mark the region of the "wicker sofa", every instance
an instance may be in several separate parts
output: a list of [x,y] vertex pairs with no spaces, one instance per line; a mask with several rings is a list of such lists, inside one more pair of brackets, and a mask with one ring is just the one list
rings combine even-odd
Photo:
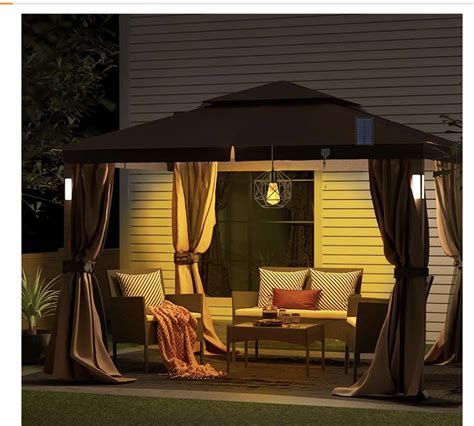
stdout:
[[[148,373],[149,368],[148,355],[148,345],[157,344],[157,320],[151,315],[147,315],[143,297],[123,297],[121,289],[114,275],[117,272],[129,274],[142,274],[156,271],[158,269],[141,269],[139,270],[107,270],[107,276],[111,295],[110,302],[110,322],[112,335],[113,355],[114,362],[117,362],[117,343],[133,343],[144,345],[145,372]],[[165,298],[173,303],[184,307],[190,311],[192,316],[197,320],[196,339],[199,343],[200,347],[200,361],[202,361],[204,347],[203,342],[203,296],[200,294],[181,294],[179,295],[166,295]],[[161,281],[164,287],[163,275]]]
[[[325,323],[325,333],[326,337],[344,341],[346,337],[346,329],[347,311],[300,310],[294,309],[286,309],[287,313],[300,313],[302,323]],[[250,291],[232,291],[232,303],[233,323],[236,324],[247,322],[255,321],[263,317],[263,309],[258,306],[258,292]],[[363,269],[361,268],[313,268],[319,271],[326,272],[351,272],[361,270],[362,272],[359,278],[356,286],[354,295],[350,296],[348,302],[352,305],[356,299],[360,297]],[[290,271],[309,270],[309,268],[287,267],[264,267],[264,269],[275,271]],[[305,284],[304,289],[310,289],[310,278],[308,273]]]

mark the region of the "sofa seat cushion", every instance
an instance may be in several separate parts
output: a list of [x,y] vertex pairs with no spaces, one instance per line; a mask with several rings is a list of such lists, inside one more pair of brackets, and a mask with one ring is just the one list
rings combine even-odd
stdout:
[[348,324],[354,327],[356,327],[356,322],[357,318],[355,316],[353,317],[347,317],[347,320],[346,320]]
[[[201,314],[197,312],[190,312],[193,318],[194,317],[195,319],[199,319],[201,318]],[[146,318],[148,322],[151,322],[156,321],[156,318],[152,315],[146,315]]]
[[[297,313],[301,315],[301,318],[310,319],[340,319],[345,320],[348,312],[344,311],[313,310],[293,309],[286,309],[286,313],[290,314]],[[235,310],[235,315],[243,317],[262,317],[262,308],[258,307],[251,308],[241,308]]]

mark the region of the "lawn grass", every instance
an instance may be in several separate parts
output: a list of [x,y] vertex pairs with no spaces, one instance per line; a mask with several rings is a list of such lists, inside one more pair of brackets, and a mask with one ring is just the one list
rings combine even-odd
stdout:
[[402,411],[321,407],[197,400],[127,396],[121,396],[25,390],[22,394],[22,424],[26,426],[35,425],[141,425],[145,424],[188,425],[268,425],[272,424],[287,425],[374,425],[378,424],[391,425],[461,425],[461,414],[453,413],[406,412]]

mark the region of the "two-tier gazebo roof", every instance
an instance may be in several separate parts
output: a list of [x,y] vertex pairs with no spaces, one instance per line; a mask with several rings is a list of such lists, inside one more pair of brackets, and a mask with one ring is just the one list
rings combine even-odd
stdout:
[[[359,105],[327,94],[285,81],[280,81],[206,100],[197,109],[106,134],[64,147],[64,158],[67,163],[174,162],[181,161],[229,161],[233,147],[236,161],[268,160],[273,145],[275,160],[323,160],[321,149],[329,148],[329,159],[405,158],[414,159],[452,159],[456,143],[368,113]],[[356,145],[356,118],[373,118],[373,145]]]

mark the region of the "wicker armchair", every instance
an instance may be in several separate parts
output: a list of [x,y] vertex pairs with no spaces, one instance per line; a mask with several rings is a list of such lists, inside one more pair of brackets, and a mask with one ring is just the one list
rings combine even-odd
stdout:
[[[118,284],[114,277],[114,273],[119,272],[129,274],[142,274],[156,271],[156,269],[143,269],[139,270],[107,270],[107,274],[111,297],[110,302],[110,319],[112,336],[113,354],[113,359],[116,364],[117,360],[117,343],[136,343],[144,346],[144,350],[145,372],[148,373],[149,369],[148,352],[148,346],[152,344],[157,344],[157,322],[151,315],[147,315],[143,297],[124,297]],[[199,342],[200,362],[202,363],[203,352],[204,348],[203,341],[203,297],[199,294],[182,294],[178,295],[166,295],[165,298],[173,303],[184,307],[190,311],[197,321],[197,339]],[[162,276],[162,283],[164,283]]]

